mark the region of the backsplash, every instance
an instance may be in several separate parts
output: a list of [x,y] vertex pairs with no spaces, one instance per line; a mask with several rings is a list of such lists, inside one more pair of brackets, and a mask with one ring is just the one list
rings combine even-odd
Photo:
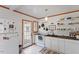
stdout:
[[39,22],[39,31],[37,31],[41,34],[46,35],[50,34],[51,35],[55,34],[54,33],[52,29],[51,31],[53,24],[54,23],[43,22]]
[[[69,36],[71,32],[75,32],[79,31],[79,18],[67,17],[69,18],[64,18],[63,20],[59,19],[58,21],[54,22],[50,21],[52,20],[45,22],[40,21],[39,24],[39,31],[38,32],[45,35],[49,34],[50,35],[54,34],[57,35]],[[51,28],[52,28],[52,29],[51,30]]]

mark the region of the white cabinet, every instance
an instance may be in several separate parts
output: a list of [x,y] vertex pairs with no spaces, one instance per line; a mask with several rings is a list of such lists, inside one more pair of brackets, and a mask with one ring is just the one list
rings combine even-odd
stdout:
[[58,38],[52,37],[51,38],[52,46],[52,50],[56,52],[58,52]]
[[49,49],[50,49],[55,52],[62,53],[64,53],[64,39],[62,39],[54,37],[45,37],[45,46]]
[[68,54],[79,54],[79,41],[71,40],[65,40],[65,53]]
[[38,40],[38,35],[35,35],[34,38],[36,40],[34,40],[36,44]]
[[51,37],[45,37],[45,47],[49,49],[52,49],[52,44]]
[[79,41],[77,40],[67,39],[61,38],[51,37],[47,37],[46,35],[45,40],[45,45],[48,49],[52,49],[51,50],[59,53],[70,54],[79,54]]
[[59,38],[58,39],[58,52],[61,53],[65,53],[65,39]]

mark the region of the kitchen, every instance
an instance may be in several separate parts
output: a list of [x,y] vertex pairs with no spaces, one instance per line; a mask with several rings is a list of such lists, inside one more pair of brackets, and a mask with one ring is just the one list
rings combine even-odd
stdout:
[[[79,53],[78,49],[79,50],[78,44],[79,46],[78,38],[79,40],[79,25],[78,27],[79,23],[78,17],[74,17],[79,14],[76,12],[67,12],[69,13],[65,13],[59,14],[53,17],[52,16],[48,18],[48,21],[45,21],[44,19],[44,23],[42,18],[42,21],[39,21],[39,26],[41,26],[41,28],[39,28],[39,33],[44,35],[45,43],[45,47],[46,47],[51,50],[53,50],[53,51],[58,53],[61,54],[61,53],[66,54],[75,54]],[[48,28],[47,32],[44,28],[45,27],[46,28]],[[42,26],[43,25],[45,26]]]
[[[1,26],[0,32],[0,36],[1,34],[0,38],[3,38],[4,39],[1,39],[0,46],[1,47],[0,50],[0,54],[20,54],[18,53],[23,54],[79,54],[79,46],[78,48],[79,42],[79,5],[0,5],[0,28]],[[18,39],[14,41],[14,40],[9,41],[8,37],[14,37],[11,39]],[[4,41],[6,41],[6,43],[4,44],[3,45]],[[13,36],[9,36],[11,35],[11,32]],[[16,33],[16,37],[14,36]],[[7,43],[10,42],[9,45]],[[13,47],[12,49],[9,47]],[[9,29],[8,27],[9,24]],[[15,43],[14,45],[12,44]],[[11,50],[13,51],[8,51]],[[6,20],[7,18],[7,22]],[[2,21],[3,20],[5,21]],[[8,39],[8,42],[7,41]],[[7,47],[6,45],[7,44]]]

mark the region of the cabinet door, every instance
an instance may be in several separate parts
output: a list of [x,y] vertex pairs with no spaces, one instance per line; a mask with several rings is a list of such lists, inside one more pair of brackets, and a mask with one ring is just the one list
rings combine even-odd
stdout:
[[51,43],[51,37],[45,37],[45,47],[49,48],[47,49],[52,49],[51,46],[52,48]]
[[61,53],[65,53],[65,39],[59,38],[58,43],[58,52]]
[[79,54],[79,41],[71,40],[65,40],[65,53],[70,54]]
[[58,52],[58,38],[55,38],[53,36],[51,40],[53,41],[51,41],[52,43],[52,49],[53,51]]
[[39,42],[38,41],[38,35],[35,35],[35,43]]

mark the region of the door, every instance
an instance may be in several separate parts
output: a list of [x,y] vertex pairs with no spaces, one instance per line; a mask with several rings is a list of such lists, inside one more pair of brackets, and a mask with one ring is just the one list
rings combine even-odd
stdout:
[[28,46],[32,45],[33,41],[32,40],[32,22],[30,21],[23,20],[23,39],[22,43],[23,47],[24,48]]

